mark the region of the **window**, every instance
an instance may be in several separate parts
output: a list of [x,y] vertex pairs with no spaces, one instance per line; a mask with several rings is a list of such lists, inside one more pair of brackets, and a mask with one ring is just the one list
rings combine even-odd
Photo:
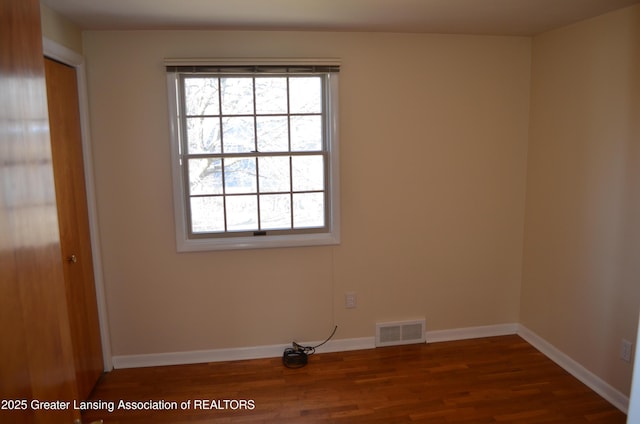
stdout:
[[195,64],[181,60],[167,60],[167,69],[172,130],[172,152],[177,245],[180,251],[297,246],[335,244],[339,242],[339,202],[337,114],[338,65],[333,61],[210,61]]

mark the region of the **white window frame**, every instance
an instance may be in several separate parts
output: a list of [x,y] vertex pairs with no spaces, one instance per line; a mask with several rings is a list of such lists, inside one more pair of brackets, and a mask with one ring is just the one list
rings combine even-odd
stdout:
[[326,231],[314,233],[286,234],[271,234],[256,236],[204,237],[189,237],[186,184],[183,180],[185,173],[182,168],[184,163],[181,152],[181,135],[179,119],[177,88],[179,81],[179,72],[169,70],[170,67],[189,66],[244,66],[248,65],[317,66],[339,66],[339,61],[331,59],[248,59],[166,59],[164,64],[168,67],[167,76],[167,85],[170,129],[171,159],[176,245],[177,252],[208,251],[267,248],[335,245],[340,243],[340,188],[339,165],[338,96],[338,73],[330,73],[327,79],[326,102],[326,127],[325,140],[328,157],[328,172],[325,190],[328,192],[327,216]]

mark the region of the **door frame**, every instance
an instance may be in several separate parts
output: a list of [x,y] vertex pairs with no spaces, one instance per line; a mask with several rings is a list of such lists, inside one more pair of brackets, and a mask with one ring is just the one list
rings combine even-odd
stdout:
[[113,368],[106,299],[104,284],[100,245],[100,236],[98,224],[97,202],[95,192],[95,187],[92,151],[90,137],[89,115],[85,64],[83,56],[61,45],[50,39],[43,37],[43,52],[45,56],[72,67],[76,70],[77,81],[84,170],[91,243],[97,306],[100,326],[104,371],[110,372]]

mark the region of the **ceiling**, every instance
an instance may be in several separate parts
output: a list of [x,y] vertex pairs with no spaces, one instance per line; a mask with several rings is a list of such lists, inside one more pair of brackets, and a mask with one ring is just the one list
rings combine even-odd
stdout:
[[270,30],[363,31],[412,32],[506,35],[533,35],[640,2],[640,0],[40,0],[46,6],[64,16],[85,30],[148,29],[225,29]]

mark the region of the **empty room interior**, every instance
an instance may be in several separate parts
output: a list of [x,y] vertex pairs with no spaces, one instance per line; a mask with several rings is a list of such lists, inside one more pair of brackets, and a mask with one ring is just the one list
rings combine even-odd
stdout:
[[[382,351],[379,327],[418,323],[417,341],[428,347],[460,342],[475,343],[506,337],[529,344],[626,415],[635,407],[632,385],[640,300],[640,3],[631,0],[331,1],[145,1],[120,2],[41,0],[39,15],[45,55],[76,69],[98,325],[103,380],[116,371],[191,364],[272,359],[276,364],[293,341],[313,347],[330,338],[298,373],[322,368],[322,356]],[[283,236],[258,228],[236,244],[209,245],[196,227],[196,206],[202,198],[180,182],[194,176],[180,167],[204,158],[203,152],[190,156],[174,140],[192,136],[176,109],[191,108],[179,88],[196,78],[184,68],[208,71],[239,64],[330,64],[325,89],[321,138],[332,139],[324,157],[322,227],[333,236],[329,242],[312,231],[296,233],[297,211],[314,205],[291,202],[287,213],[294,216],[291,231]],[[224,219],[233,225],[232,174],[225,169]],[[266,164],[267,154],[257,148],[242,155]],[[225,151],[208,159],[231,162]],[[243,412],[247,420],[261,409],[257,399],[254,410]],[[64,258],[65,266],[77,260],[74,254]],[[289,111],[283,115],[292,122],[299,116]],[[233,234],[215,240],[238,241]],[[286,86],[293,100],[295,83]],[[226,76],[209,78],[222,84]]]

